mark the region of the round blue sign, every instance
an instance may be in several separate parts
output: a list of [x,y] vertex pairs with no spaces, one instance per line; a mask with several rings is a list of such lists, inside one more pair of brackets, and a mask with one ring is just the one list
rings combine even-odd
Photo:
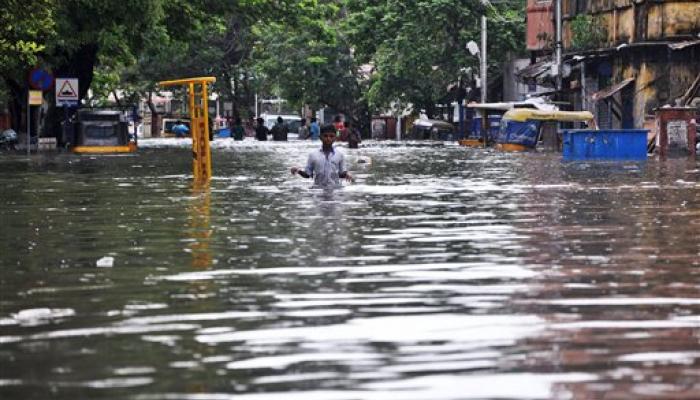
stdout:
[[33,88],[37,90],[47,91],[53,86],[54,82],[54,78],[52,74],[45,70],[41,68],[35,68],[30,72],[29,77],[29,85]]

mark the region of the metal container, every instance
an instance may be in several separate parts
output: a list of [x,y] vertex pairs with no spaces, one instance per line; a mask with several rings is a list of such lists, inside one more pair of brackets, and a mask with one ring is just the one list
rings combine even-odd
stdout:
[[608,130],[563,130],[563,156],[565,160],[645,160],[647,156],[647,130],[641,129],[612,129]]

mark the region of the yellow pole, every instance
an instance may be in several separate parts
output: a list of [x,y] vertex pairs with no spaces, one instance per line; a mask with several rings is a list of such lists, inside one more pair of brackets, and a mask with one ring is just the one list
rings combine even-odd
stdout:
[[[191,135],[192,139],[193,167],[193,176],[196,181],[208,181],[212,175],[211,156],[209,138],[208,107],[207,84],[217,81],[215,77],[198,77],[193,78],[165,81],[158,82],[160,86],[178,86],[185,85],[190,89],[188,93]],[[197,93],[196,89],[196,85],[202,85],[201,92]],[[198,93],[202,96],[201,103],[195,98]]]
[[193,82],[188,83],[189,112],[190,118],[190,132],[192,140],[193,172],[194,179],[198,180],[201,173],[199,166],[199,159],[201,155],[199,151],[198,139],[199,137],[197,119],[197,112],[195,100],[195,86]]
[[202,90],[201,94],[202,98],[202,106],[203,114],[202,112],[203,126],[204,128],[201,133],[202,137],[203,150],[205,155],[204,159],[205,161],[205,167],[206,175],[203,179],[210,179],[212,175],[209,136],[208,109],[208,102],[207,83],[203,81],[202,84]]

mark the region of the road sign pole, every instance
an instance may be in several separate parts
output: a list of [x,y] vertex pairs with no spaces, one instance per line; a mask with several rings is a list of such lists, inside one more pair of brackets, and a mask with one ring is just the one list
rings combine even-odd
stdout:
[[[64,103],[63,108],[64,113],[63,130],[63,138],[61,139],[62,143],[66,138],[70,141],[74,140],[71,136],[69,139],[68,130],[68,105]],[[76,145],[73,143],[71,143],[71,145]]]
[[26,140],[27,148],[27,156],[30,156],[30,148],[31,126],[31,114],[30,93],[30,89],[28,89],[27,92],[27,142]]

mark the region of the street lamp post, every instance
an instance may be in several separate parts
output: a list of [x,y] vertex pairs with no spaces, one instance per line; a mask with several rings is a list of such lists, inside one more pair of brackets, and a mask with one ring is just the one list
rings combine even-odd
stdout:
[[562,78],[561,74],[562,62],[562,13],[561,0],[555,0],[555,56],[554,73],[556,81],[556,89],[557,93],[556,96],[559,97],[562,89]]
[[[479,71],[480,76],[479,81],[479,85],[481,93],[480,98],[481,104],[486,103],[487,99],[487,87],[486,83],[487,79],[487,63],[486,54],[487,32],[486,33],[487,24],[486,17],[482,14],[481,21],[482,26],[481,37],[481,48],[473,41],[467,42],[467,48],[473,56],[477,56],[480,64]],[[488,118],[484,109],[481,109],[481,115],[482,119],[481,126],[481,136],[484,142],[484,146],[486,146],[486,138]]]

